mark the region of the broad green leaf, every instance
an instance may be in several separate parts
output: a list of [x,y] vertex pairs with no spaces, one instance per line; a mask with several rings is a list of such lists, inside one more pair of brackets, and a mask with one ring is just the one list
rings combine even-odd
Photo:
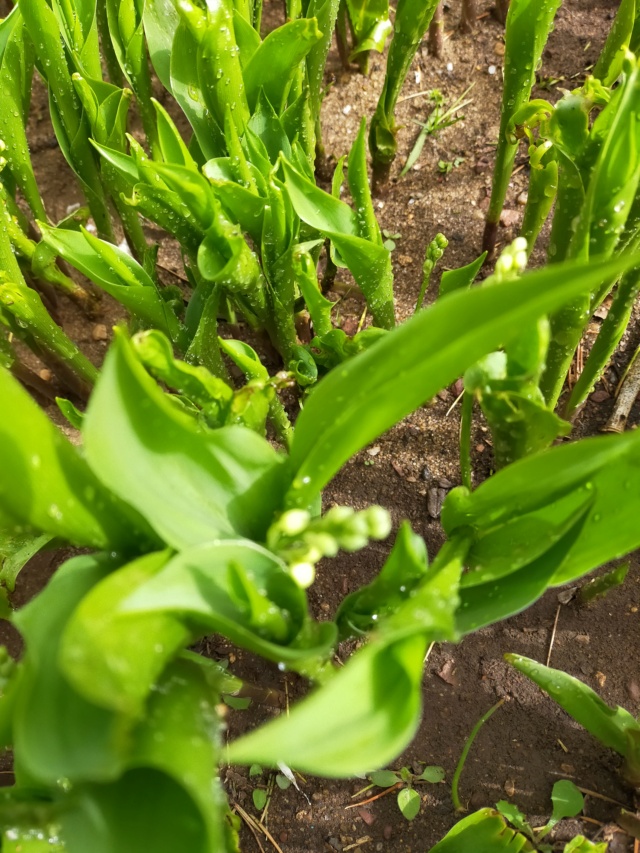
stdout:
[[354,35],[355,44],[350,57],[352,59],[360,53],[372,50],[382,52],[387,38],[392,31],[393,27],[389,19],[389,5],[388,0],[347,0],[346,4]]
[[222,633],[234,642],[271,660],[294,665],[314,656],[322,657],[329,653],[335,640],[335,629],[332,623],[324,623],[319,627],[308,619],[305,595],[291,577],[284,566],[273,554],[256,544],[248,541],[223,540],[184,551],[171,559],[161,572],[123,599],[118,609],[117,617],[124,626],[126,617],[134,623],[140,615],[174,620],[190,627],[199,634],[214,632]]
[[450,543],[443,548],[419,588],[394,614],[381,621],[379,629],[369,644],[355,653],[344,668],[293,709],[288,717],[282,717],[232,743],[229,749],[228,759],[230,763],[277,765],[282,762],[294,768],[325,776],[349,777],[385,765],[395,758],[412,738],[419,723],[421,708],[421,676],[426,645],[430,640],[455,640],[454,611],[458,602],[457,591],[464,550],[458,543]]
[[469,571],[462,577],[461,586],[468,587],[495,581],[530,564],[544,554],[560,540],[586,512],[593,500],[591,491],[578,489],[530,513],[519,516],[503,524],[492,526],[478,535],[471,546],[467,561]]
[[[589,501],[582,532],[558,568],[552,580],[553,585],[566,583],[611,560],[622,556],[640,545],[640,534],[634,522],[640,504],[633,487],[633,474],[640,466],[640,441],[636,433],[596,438],[555,447],[509,466],[484,483],[471,495],[458,492],[448,498],[443,509],[442,522],[449,535],[457,529],[470,526],[481,533],[518,518],[540,512],[545,519],[545,507],[555,503],[566,520],[576,511],[576,501],[568,497],[573,493]],[[555,522],[562,525],[562,517],[557,513]]]
[[254,110],[261,89],[277,113],[281,113],[285,105],[290,87],[298,67],[311,48],[322,39],[316,19],[303,18],[295,21],[290,21],[272,31],[267,35],[244,68],[243,73],[246,95],[250,110]]
[[547,667],[535,661],[520,655],[509,654],[504,657],[519,671],[532,680],[580,724],[605,745],[626,757],[629,751],[629,743],[627,731],[640,729],[640,724],[624,709],[619,706],[614,708],[609,706],[587,685],[565,672]]
[[[370,214],[362,213],[363,223],[347,204],[320,189],[291,166],[287,161],[283,160],[286,187],[295,211],[303,221],[320,231],[330,239],[342,258],[342,262],[348,267],[365,296],[376,325],[390,329],[395,323],[392,286],[393,279],[390,252],[379,241],[374,243],[368,236],[368,230],[373,227]],[[358,192],[362,197],[361,201],[364,205],[365,191],[360,184]],[[355,175],[359,174],[354,164],[352,171],[352,180],[355,186]]]
[[173,547],[181,548],[237,533],[259,540],[281,506],[288,479],[288,468],[284,459],[263,439],[243,427],[228,427],[206,433],[198,430],[191,417],[178,411],[137,361],[130,344],[119,334],[107,358],[86,414],[83,430],[89,463],[101,480],[139,510],[161,537]]
[[117,560],[104,556],[78,556],[59,568],[45,590],[14,616],[14,622],[25,638],[26,648],[20,689],[16,699],[13,727],[16,758],[16,776],[19,784],[57,786],[61,778],[74,782],[89,779],[104,780],[116,777],[123,768],[127,750],[128,722],[86,701],[65,679],[58,664],[61,635],[70,616],[86,594],[111,571],[118,566]]
[[336,615],[336,621],[342,638],[354,635],[364,634],[375,626],[375,621],[394,612],[402,602],[409,598],[428,570],[428,561],[426,549],[423,539],[412,531],[408,522],[404,522],[400,528],[394,547],[386,562],[371,583],[352,593],[343,600]]
[[421,799],[419,793],[415,790],[411,788],[404,788],[398,792],[397,800],[398,806],[404,818],[409,821],[413,820],[419,812],[421,803]]
[[502,816],[496,810],[485,808],[463,819],[452,828],[442,841],[432,847],[429,853],[523,853],[535,850],[527,838],[509,827]]
[[172,0],[145,0],[143,16],[143,21],[149,53],[154,70],[162,84],[169,92],[173,92],[170,68],[173,37],[179,23],[179,16]]
[[124,250],[100,240],[83,228],[81,233],[65,229],[53,229],[40,222],[44,241],[60,255],[118,301],[129,311],[146,325],[164,331],[174,342],[186,349],[184,333],[176,316],[158,291],[155,284],[142,267]]
[[48,419],[42,411],[6,370],[0,367],[0,397],[3,406],[12,415],[0,422],[0,463],[2,470],[0,481],[0,507],[19,522],[76,544],[100,548],[137,550],[154,539],[140,517],[119,501],[102,485],[78,451]]
[[281,762],[298,770],[322,776],[349,777],[385,764],[394,759],[414,735],[419,722],[421,707],[420,687],[426,642],[423,637],[415,636],[389,643],[373,643],[358,651],[333,678],[293,708],[288,716],[283,716],[230,744],[227,758],[230,764],[250,764],[256,761],[267,766],[276,766]]
[[156,552],[137,559],[107,576],[88,593],[71,616],[63,632],[59,657],[61,670],[77,692],[96,705],[134,717],[143,717],[145,704],[150,690],[169,660],[191,640],[193,632],[185,625],[159,612],[138,614],[133,618],[120,612],[121,603],[152,578],[160,573],[169,559],[169,552]]
[[[288,496],[290,505],[306,506],[351,456],[457,378],[466,368],[514,337],[523,322],[530,322],[612,274],[613,269],[619,270],[638,261],[628,258],[617,262],[561,265],[525,275],[520,280],[453,294],[415,316],[321,381],[307,400],[297,422],[291,453],[295,479]],[[497,480],[495,476],[483,488]]]
[[0,527],[0,581],[9,592],[14,592],[17,575],[30,559],[49,544],[53,538],[50,534],[38,535],[32,532],[18,533],[6,533]]
[[64,811],[61,819],[63,839],[68,853],[83,853],[89,849],[94,853],[137,853],[148,848],[156,853],[173,853],[181,848],[194,853],[226,853],[226,847],[212,847],[209,843],[202,813],[186,789],[165,772],[151,767],[140,767],[128,771],[113,783],[104,785],[82,785],[71,808]]
[[[174,661],[160,679],[152,696],[144,723],[136,734],[130,765],[148,766],[163,772],[189,794],[193,803],[198,807],[207,838],[206,853],[230,853],[237,848],[229,843],[225,812],[227,805],[217,770],[220,760],[222,725],[217,709],[219,701],[219,680],[217,671],[194,657],[188,660],[183,658]],[[170,827],[174,834],[174,853],[178,849],[192,850],[189,838],[196,836],[195,826],[178,827],[175,812],[170,815]],[[158,813],[151,819],[157,823]]]
[[537,600],[552,583],[555,575],[572,548],[584,533],[589,508],[575,514],[573,523],[562,537],[544,553],[523,568],[492,581],[460,589],[460,605],[456,622],[458,630],[464,634],[509,617],[525,609]]

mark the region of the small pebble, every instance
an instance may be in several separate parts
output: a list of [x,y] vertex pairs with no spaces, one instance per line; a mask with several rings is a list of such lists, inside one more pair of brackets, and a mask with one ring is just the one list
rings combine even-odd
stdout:
[[343,107],[342,111],[344,115],[349,115],[352,109],[352,106],[348,104]]
[[102,324],[96,324],[93,328],[92,333],[92,337],[94,341],[106,341],[108,338],[108,330],[106,325]]
[[488,71],[489,75],[495,75],[496,71],[497,70],[495,65],[491,65],[488,67]]
[[523,206],[527,205],[528,199],[528,194],[525,190],[518,195],[518,196],[516,200],[518,205]]
[[383,836],[385,840],[390,840],[392,836],[393,832],[393,827],[390,825],[385,825],[384,829],[383,830]]
[[38,375],[42,380],[47,382],[51,381],[52,377],[52,373],[50,369],[45,368],[41,370],[40,370]]
[[601,688],[605,686],[604,685],[606,681],[607,676],[603,673],[601,671],[597,671],[594,673],[594,677],[596,681]]

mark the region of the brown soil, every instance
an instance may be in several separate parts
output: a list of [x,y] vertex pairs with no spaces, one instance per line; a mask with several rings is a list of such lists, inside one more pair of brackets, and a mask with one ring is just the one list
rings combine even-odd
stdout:
[[[548,816],[551,786],[560,777],[632,807],[632,792],[619,780],[618,760],[502,661],[504,652],[519,652],[546,661],[557,621],[550,663],[584,679],[608,702],[621,704],[634,714],[640,713],[640,668],[637,655],[640,572],[635,554],[626,584],[590,606],[560,605],[555,590],[523,615],[477,633],[458,646],[440,645],[431,651],[424,673],[424,718],[416,739],[393,766],[443,765],[447,781],[420,787],[424,806],[411,824],[400,816],[393,792],[362,808],[345,810],[364,781],[304,780],[300,791],[274,789],[265,824],[284,853],[354,850],[416,853],[428,850],[458,820],[450,801],[450,780],[467,735],[480,716],[502,696],[509,700],[482,730],[471,751],[461,782],[461,798],[473,809],[506,798],[515,801],[537,827]],[[501,95],[502,30],[485,1],[479,4],[482,17],[474,34],[464,37],[457,32],[460,0],[445,5],[445,57],[438,62],[420,50],[409,77],[397,116],[405,126],[399,137],[401,152],[387,193],[376,200],[381,226],[399,237],[394,255],[398,315],[401,320],[412,312],[420,284],[424,246],[441,230],[450,240],[445,266],[455,268],[478,257],[489,190]],[[326,501],[362,507],[375,502],[390,508],[396,525],[407,517],[435,555],[444,538],[436,512],[438,499],[460,482],[457,458],[458,412],[449,412],[457,394],[450,388],[349,462],[326,491]],[[596,58],[617,5],[613,0],[565,0],[544,57],[540,78],[552,82],[551,91],[540,95],[556,99],[559,87],[573,88]],[[383,80],[383,61],[372,57],[370,78],[344,72],[334,53],[328,66],[332,85],[324,105],[324,142],[329,155],[336,158],[347,152],[363,115],[371,115]],[[56,147],[43,98],[37,100],[30,129],[37,175],[53,220],[82,198]],[[371,580],[389,549],[385,542],[323,564],[310,596],[317,617],[330,618],[344,595]],[[472,104],[466,108],[464,121],[427,140],[419,165],[400,181],[396,177],[419,129],[411,121],[424,118],[429,105],[425,97],[406,98],[438,87],[450,101],[473,83]],[[564,821],[555,833],[558,841],[578,834],[611,840],[610,851],[631,851],[632,840],[610,826],[617,807],[590,795],[584,812],[590,821]],[[204,646],[213,654],[232,657],[234,669],[253,682],[285,691],[293,702],[307,686],[214,638]],[[94,340],[94,323],[110,326],[121,314],[104,298],[91,323],[73,306],[60,299],[59,312],[69,333],[98,364],[108,343]],[[639,335],[635,327],[629,331],[600,392],[584,411],[574,432],[594,435],[609,416],[613,400],[609,393]],[[517,199],[526,187],[526,167],[514,177],[500,234],[502,244],[516,235],[522,209]],[[15,601],[21,605],[53,570],[51,560],[41,556],[21,574]],[[255,815],[250,793],[256,784],[242,768],[225,773],[230,799]],[[491,446],[485,428],[477,422],[474,438],[476,477],[482,480],[491,470]],[[231,714],[229,724],[233,733],[261,723],[275,712],[256,703],[248,711]],[[355,295],[342,299],[342,323],[351,328],[363,309]],[[163,245],[162,264],[174,272],[180,269],[174,246]],[[5,622],[0,637],[17,652],[20,640]],[[241,842],[246,853],[260,849],[246,827]],[[438,170],[438,161],[449,162],[464,158],[446,177]],[[275,21],[282,7],[274,2],[266,6]]]

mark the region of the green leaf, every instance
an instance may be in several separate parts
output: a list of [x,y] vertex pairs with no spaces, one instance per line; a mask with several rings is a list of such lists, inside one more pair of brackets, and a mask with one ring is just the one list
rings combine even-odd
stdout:
[[14,591],[17,576],[30,559],[50,543],[53,537],[48,534],[38,535],[31,532],[15,533],[11,534],[4,531],[0,527],[0,581],[10,593]]
[[[169,558],[168,552],[156,552],[139,558],[107,576],[87,594],[70,618],[63,634],[60,651],[60,668],[78,693],[97,705],[135,717],[142,717],[149,690],[169,660],[192,639],[193,631],[176,620],[161,613],[136,614],[135,619],[120,612],[120,604],[162,570]],[[131,654],[131,648],[136,648],[136,655]]]
[[404,522],[401,526],[391,553],[378,574],[371,583],[350,594],[342,601],[335,618],[340,631],[341,638],[365,633],[373,628],[377,620],[396,611],[402,602],[410,597],[427,572],[428,566],[426,547],[422,538],[413,532],[408,522]]
[[345,667],[328,682],[294,708],[288,717],[283,716],[233,742],[229,748],[228,759],[230,764],[249,764],[255,761],[267,766],[276,766],[281,762],[301,771],[323,776],[349,777],[393,760],[415,733],[419,721],[421,706],[420,687],[426,642],[421,636],[414,636],[396,642],[372,644],[357,652]]
[[396,784],[401,779],[396,772],[389,770],[380,770],[369,774],[369,778],[373,785],[384,788],[390,787]]
[[[298,420],[291,449],[291,462],[296,474],[288,499],[289,505],[306,506],[351,456],[457,378],[466,368],[514,337],[523,322],[531,321],[609,276],[614,268],[619,269],[638,261],[629,258],[621,262],[559,265],[523,276],[520,280],[453,294],[415,316],[321,381],[307,400]],[[495,476],[483,488],[496,481]]]
[[575,817],[584,809],[584,797],[574,783],[569,780],[559,780],[554,784],[551,795],[553,806],[552,816],[550,821],[550,825],[554,825],[564,818]]
[[267,793],[265,789],[257,788],[252,791],[252,800],[255,807],[257,811],[262,811],[266,805],[267,799]]
[[270,32],[262,42],[245,67],[243,73],[246,95],[250,110],[254,110],[261,88],[278,115],[282,112],[295,74],[301,62],[307,55],[313,46],[322,39],[316,19],[303,18],[298,20],[290,21]]
[[595,843],[586,839],[582,836],[577,836],[566,844],[562,853],[607,853],[608,847],[608,842]]
[[45,590],[14,616],[14,622],[25,638],[26,650],[21,680],[16,700],[13,727],[17,779],[26,779],[29,785],[57,786],[60,779],[79,780],[103,780],[113,778],[122,771],[126,755],[129,722],[91,704],[71,687],[64,677],[58,661],[62,633],[70,616],[88,592],[119,564],[114,559],[104,556],[80,556],[69,561],[59,568]]
[[267,550],[250,541],[224,540],[184,551],[172,558],[163,570],[122,600],[118,612],[118,620],[129,617],[135,625],[140,614],[175,619],[200,634],[215,631],[223,634],[236,643],[274,661],[294,664],[314,656],[322,657],[328,654],[335,640],[335,630],[332,623],[324,623],[317,629],[308,621],[306,599],[281,562]]
[[523,853],[535,850],[526,837],[507,826],[503,817],[495,810],[486,808],[466,817],[454,826],[443,840],[430,849],[429,853]]
[[516,805],[503,800],[500,800],[496,805],[497,810],[510,822],[512,826],[519,830],[524,832],[529,835],[531,834],[531,829],[525,815]]
[[83,431],[89,463],[101,480],[136,507],[163,539],[174,547],[180,548],[236,533],[260,540],[281,504],[288,479],[286,462],[264,439],[243,427],[227,427],[211,432],[201,432],[190,416],[178,411],[141,366],[124,336],[118,335],[107,358],[86,414]]
[[55,229],[39,222],[44,241],[62,257],[118,301],[129,311],[146,325],[163,331],[175,342],[186,350],[186,341],[178,319],[158,291],[155,284],[145,271],[127,252],[99,239],[84,229],[80,233],[64,229]]
[[453,270],[447,270],[443,272],[441,279],[439,291],[439,296],[441,297],[453,292],[469,288],[475,280],[487,257],[487,253],[485,251],[479,258],[467,265]]
[[420,775],[419,778],[430,783],[438,783],[444,780],[445,776],[444,768],[437,766],[427,766]]
[[150,56],[153,67],[164,88],[172,92],[172,84],[170,70],[170,66],[173,37],[179,23],[179,16],[172,0],[145,0],[143,18],[144,28]]
[[582,532],[557,568],[552,580],[553,585],[567,583],[612,559],[622,556],[640,545],[640,534],[634,522],[640,503],[633,488],[633,472],[640,467],[640,440],[635,432],[616,436],[595,438],[552,448],[509,466],[484,483],[471,496],[457,492],[449,496],[443,508],[442,523],[448,533],[470,526],[481,533],[529,514],[540,513],[542,518],[548,518],[544,508],[558,502],[554,524],[561,524],[576,512],[578,502],[583,502],[587,508]]
[[0,463],[2,470],[0,481],[0,507],[13,519],[36,529],[77,544],[101,548],[137,549],[146,545],[153,538],[141,519],[103,487],[77,449],[62,434],[8,372],[0,367],[0,400],[11,416],[0,421]]
[[413,820],[418,814],[420,810],[421,800],[419,793],[415,790],[411,788],[404,788],[398,792],[397,800],[398,806],[405,819],[409,821]]
[[580,724],[605,745],[623,756],[627,756],[630,742],[627,736],[627,731],[638,731],[640,727],[632,715],[619,706],[614,708],[607,706],[592,689],[579,680],[562,671],[547,667],[535,661],[520,655],[508,654],[504,658],[519,671],[532,680]]

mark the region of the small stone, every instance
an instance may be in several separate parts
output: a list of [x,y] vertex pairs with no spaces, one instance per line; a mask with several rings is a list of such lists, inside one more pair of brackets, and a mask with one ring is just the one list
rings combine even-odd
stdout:
[[279,834],[279,840],[285,844],[288,840],[288,832],[283,830]]
[[43,368],[45,369],[40,370],[38,375],[43,381],[47,382],[51,381],[53,374],[48,368]]
[[434,488],[429,489],[427,495],[427,512],[432,519],[438,519],[440,516],[442,506],[447,494],[447,490],[443,488]]
[[528,194],[526,191],[522,191],[518,196],[516,200],[517,204],[521,206],[525,206],[527,204],[528,200]]
[[500,224],[507,228],[515,226],[518,222],[520,218],[520,213],[516,210],[504,209],[501,214],[500,219]]
[[475,448],[476,452],[480,453],[484,452],[485,448],[485,445],[481,443],[480,443],[475,446]]
[[383,836],[386,841],[390,840],[392,836],[393,832],[393,827],[390,825],[385,825],[385,826],[383,830]]
[[591,397],[592,401],[598,403],[602,403],[610,398],[610,394],[604,389],[600,389],[592,394]]
[[375,445],[375,446],[368,448],[366,452],[369,456],[374,457],[378,456],[380,452],[381,448],[379,446]]
[[399,255],[397,259],[399,264],[402,266],[406,266],[410,265],[414,263],[413,257],[406,255]]
[[575,641],[584,645],[589,644],[590,642],[590,638],[588,634],[577,634],[575,638]]
[[516,789],[515,782],[513,779],[507,779],[504,784],[503,788],[508,797],[513,797]]
[[505,45],[501,40],[494,45],[494,53],[499,56],[504,56],[505,54]]
[[633,679],[628,682],[626,686],[627,692],[629,696],[632,700],[636,702],[640,701],[640,683],[634,679]]
[[96,324],[93,328],[92,333],[92,337],[94,341],[106,341],[108,338],[108,330],[106,325],[102,324]]
[[426,481],[430,481],[431,480],[433,476],[428,466],[424,465],[423,467],[420,475],[422,480]]
[[599,670],[594,673],[594,677],[600,688],[604,687],[606,680],[607,676]]
[[348,104],[343,107],[342,111],[344,115],[349,115],[352,109],[352,106]]
[[367,826],[371,826],[375,821],[375,816],[368,809],[364,808],[358,809],[358,813],[361,818]]

